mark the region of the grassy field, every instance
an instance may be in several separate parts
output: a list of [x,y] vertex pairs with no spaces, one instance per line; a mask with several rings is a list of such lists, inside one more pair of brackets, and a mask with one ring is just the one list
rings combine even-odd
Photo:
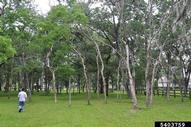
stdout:
[[87,105],[86,99],[85,95],[79,95],[77,94],[72,96],[72,106],[68,108],[67,95],[64,94],[57,99],[59,99],[57,104],[54,104],[53,97],[49,96],[41,96],[37,95],[33,96],[32,103],[26,102],[25,112],[18,113],[17,108],[17,97],[11,97],[8,101],[7,97],[0,97],[0,127],[154,127],[154,121],[165,120],[178,120],[191,121],[191,102],[188,98],[182,103],[179,98],[172,98],[169,102],[163,97],[154,96],[154,104],[152,108],[145,108],[144,99],[146,98],[143,96],[138,97],[140,110],[136,111],[131,110],[131,103],[129,99],[124,94],[119,102],[116,101],[116,95],[110,95],[108,100],[108,104],[104,104],[104,100],[100,97],[92,96],[91,105]]

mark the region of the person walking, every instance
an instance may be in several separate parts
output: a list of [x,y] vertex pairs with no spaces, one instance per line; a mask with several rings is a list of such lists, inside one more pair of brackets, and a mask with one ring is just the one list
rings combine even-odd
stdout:
[[26,99],[27,99],[27,95],[25,91],[24,92],[24,88],[22,88],[18,95],[19,103],[19,112],[23,112],[24,111],[24,107]]

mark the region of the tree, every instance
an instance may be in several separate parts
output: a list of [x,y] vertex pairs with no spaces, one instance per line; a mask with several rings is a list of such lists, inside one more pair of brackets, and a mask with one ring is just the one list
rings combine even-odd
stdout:
[[[47,17],[43,19],[39,22],[37,38],[37,41],[42,44],[41,50],[43,51],[45,57],[44,58],[44,62],[45,68],[51,72],[51,78],[53,86],[54,95],[55,99],[55,104],[57,100],[56,93],[56,75],[55,75],[57,70],[60,66],[69,64],[70,66],[71,62],[65,61],[66,59],[64,58],[68,57],[71,58],[72,54],[69,49],[69,48],[66,47],[70,47],[70,43],[68,42],[72,41],[73,37],[72,33],[72,29],[77,23],[81,23],[82,24],[86,22],[86,18],[85,16],[78,6],[74,3],[69,5],[71,6],[58,5],[52,8]],[[45,81],[48,79],[46,77]],[[46,72],[45,75],[47,75]]]
[[12,43],[11,39],[1,36],[0,37],[0,52],[1,50],[0,55],[0,62],[2,66],[3,62],[4,62],[9,58],[13,56],[16,52],[11,43]]
[[[10,61],[6,61],[9,63],[7,64],[12,64],[13,67],[14,59],[19,58],[22,56],[23,50],[18,50],[18,46],[19,47],[17,44],[21,42],[30,40],[30,33],[29,35],[30,27],[28,26],[32,25],[29,23],[29,17],[32,17],[30,10],[31,9],[26,8],[21,5],[25,3],[25,1],[22,1],[24,2],[18,4],[17,2],[13,1],[4,1],[1,3],[4,3],[3,10],[3,12],[1,16],[2,25],[1,28],[3,32],[3,36],[5,36],[5,35],[11,39],[12,40],[14,40],[12,44],[15,49],[15,50],[17,53],[14,58],[13,56]],[[12,80],[13,77],[11,76],[13,72],[13,68],[9,68],[12,70],[8,71],[12,73],[7,73],[6,77],[6,81]],[[24,49],[26,48],[26,44],[22,43],[23,45],[22,49]],[[10,88],[12,84],[9,86],[10,83],[6,83]],[[24,86],[28,86],[26,82]],[[29,86],[24,88],[28,88],[30,92]],[[25,77],[27,77],[26,75]],[[26,79],[25,81],[27,81]],[[12,83],[14,83],[13,81]],[[7,44],[8,46],[8,43]],[[30,96],[29,97],[30,99]]]

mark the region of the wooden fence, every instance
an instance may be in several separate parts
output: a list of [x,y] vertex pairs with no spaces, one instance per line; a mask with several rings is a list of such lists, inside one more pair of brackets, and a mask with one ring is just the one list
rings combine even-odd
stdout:
[[[153,91],[154,97],[155,95],[160,96],[167,96],[167,87],[154,87]],[[170,87],[169,90],[169,95],[175,97],[181,96],[181,88],[177,87],[174,88]],[[138,87],[140,88],[136,88],[136,92],[139,96],[139,94],[143,95],[142,94],[146,95],[146,89],[143,87]],[[185,97],[189,97],[191,100],[191,88],[188,89],[186,94],[183,88],[182,89],[182,95]]]

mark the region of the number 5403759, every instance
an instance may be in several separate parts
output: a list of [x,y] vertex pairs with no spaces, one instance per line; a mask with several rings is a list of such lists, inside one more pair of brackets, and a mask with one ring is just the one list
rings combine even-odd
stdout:
[[185,127],[185,123],[183,122],[161,122],[160,125],[160,127]]

